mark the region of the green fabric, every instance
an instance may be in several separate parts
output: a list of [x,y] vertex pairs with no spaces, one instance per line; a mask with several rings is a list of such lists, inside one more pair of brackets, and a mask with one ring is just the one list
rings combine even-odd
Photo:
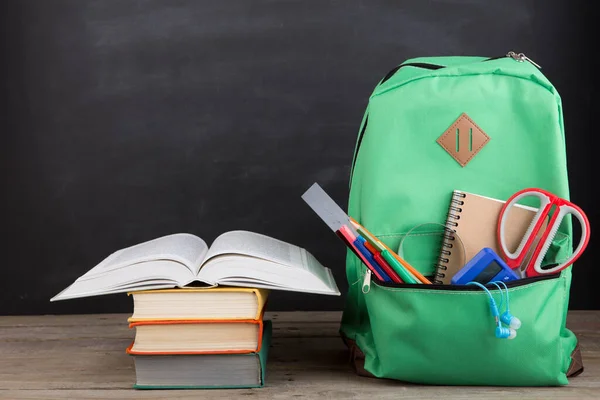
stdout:
[[[407,232],[419,224],[441,224],[445,222],[452,191],[457,189],[505,200],[516,191],[529,187],[540,187],[568,199],[569,193],[561,100],[551,83],[531,63],[505,58],[488,61],[472,57],[437,57],[406,61],[446,65],[444,69],[432,70],[409,67],[400,68],[391,78],[377,86],[370,98],[360,131],[365,131],[355,153],[348,212],[394,250]],[[533,283],[514,289],[514,304],[510,310],[524,322],[515,340],[500,340],[493,336],[493,322],[485,297],[480,293],[432,290],[426,287],[390,289],[373,285],[367,295],[361,292],[361,283],[366,267],[349,251],[347,261],[348,294],[340,332],[356,342],[365,354],[365,369],[377,376],[433,384],[511,385],[564,385],[571,355],[577,340],[565,326],[571,276],[570,268],[564,271],[559,279]],[[461,167],[435,140],[464,112],[491,138],[489,142],[465,167]],[[439,229],[411,237],[404,250],[407,260],[426,275],[432,276],[439,251]],[[546,261],[564,258],[571,252],[571,224],[566,222],[559,232]]]
[[[136,389],[232,389],[255,388],[264,387],[266,378],[266,365],[268,357],[269,349],[271,345],[272,333],[272,324],[271,320],[264,320],[263,325],[263,333],[260,352],[256,353],[252,353],[244,354],[244,356],[253,357],[258,357],[260,364],[260,382],[254,385],[241,385],[219,386],[192,386],[164,385],[136,385],[132,386]],[[223,354],[222,357],[231,357],[231,354]],[[202,357],[202,355],[198,355],[197,357]],[[239,354],[234,356],[240,356]]]
[[[377,376],[419,383],[454,385],[563,385],[568,383],[565,374],[569,365],[564,344],[575,340],[573,334],[568,331],[563,339],[558,333],[562,331],[565,315],[564,304],[567,288],[567,277],[545,280],[510,289],[511,312],[524,322],[514,340],[498,339],[494,336],[494,323],[490,314],[488,296],[482,291],[447,291],[420,289],[383,287],[373,283],[369,292],[365,297],[371,328],[367,335],[359,337],[358,344],[363,350],[368,349],[369,357],[367,361],[368,370]],[[500,299],[498,291],[492,292],[498,304]]]

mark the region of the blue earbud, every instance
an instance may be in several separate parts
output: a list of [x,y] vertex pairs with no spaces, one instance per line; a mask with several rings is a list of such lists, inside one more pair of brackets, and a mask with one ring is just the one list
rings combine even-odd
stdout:
[[[494,299],[490,291],[483,285],[477,282],[469,282],[466,284],[470,284],[478,286],[486,292],[489,298],[490,310],[497,326],[495,330],[495,336],[498,338],[514,339],[516,336],[516,330],[511,327],[507,328],[502,326],[500,319],[500,314],[498,308]],[[501,302],[503,294],[501,290],[503,289],[499,288],[501,295]]]
[[516,330],[520,328],[522,324],[519,318],[516,317],[511,314],[509,308],[509,298],[508,289],[504,281],[496,281],[494,282],[490,282],[494,284],[501,290],[498,284],[503,285],[506,293],[506,308],[505,312],[500,315],[501,322]]
[[515,329],[498,326],[495,330],[495,336],[498,338],[502,338],[513,339],[515,338],[517,333]]

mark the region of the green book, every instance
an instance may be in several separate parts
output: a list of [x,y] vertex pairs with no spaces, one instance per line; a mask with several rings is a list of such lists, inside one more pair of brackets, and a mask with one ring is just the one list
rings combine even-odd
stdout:
[[134,355],[137,381],[133,388],[140,389],[199,389],[256,388],[263,387],[265,383],[266,365],[272,334],[272,325],[270,320],[265,320],[260,351],[256,353],[238,354],[171,355]]

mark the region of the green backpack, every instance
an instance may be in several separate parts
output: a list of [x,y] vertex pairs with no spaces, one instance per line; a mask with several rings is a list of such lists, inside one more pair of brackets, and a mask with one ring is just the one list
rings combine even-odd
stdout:
[[[567,199],[569,195],[561,99],[552,84],[526,56],[510,52],[506,57],[493,58],[471,57],[437,57],[412,59],[395,68],[382,79],[370,97],[357,140],[351,174],[348,213],[391,248],[397,251],[402,240],[411,229],[422,224],[445,224],[453,189],[457,189],[505,200],[519,190],[531,187],[541,188]],[[394,284],[378,282],[354,254],[348,251],[346,270],[349,288],[340,331],[350,350],[358,374],[425,384],[465,385],[536,386],[567,385],[568,378],[583,371],[576,338],[566,325],[572,267],[544,279],[518,280],[509,285],[511,312],[522,320],[522,326],[514,340],[496,339],[486,293],[474,286]],[[405,259],[426,276],[433,276],[439,251],[440,230],[410,235],[410,245],[405,243]],[[452,145],[447,148],[435,141],[464,114],[490,138],[482,146],[478,138],[471,136],[467,155],[455,153]],[[565,257],[572,252],[571,225],[569,220],[560,230],[546,259],[548,264]]]

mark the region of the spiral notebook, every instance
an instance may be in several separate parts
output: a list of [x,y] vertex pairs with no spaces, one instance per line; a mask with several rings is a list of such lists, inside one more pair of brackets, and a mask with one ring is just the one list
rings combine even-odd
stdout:
[[[488,247],[500,254],[497,238],[497,223],[504,201],[467,192],[455,190],[452,196],[446,222],[447,231],[444,237],[436,270],[435,283],[440,284],[450,284],[453,276],[472,258],[484,247]],[[508,216],[506,235],[508,249],[516,249],[527,230],[538,209],[517,204]],[[461,242],[464,247],[464,253],[461,248]],[[455,235],[459,235],[456,241]]]

